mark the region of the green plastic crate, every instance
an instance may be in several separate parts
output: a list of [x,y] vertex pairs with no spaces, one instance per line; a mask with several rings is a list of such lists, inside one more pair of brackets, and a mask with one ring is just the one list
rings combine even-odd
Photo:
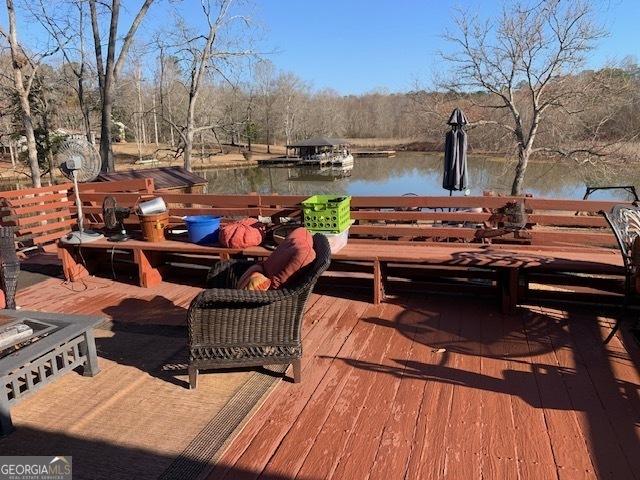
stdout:
[[350,196],[315,195],[302,202],[303,211],[304,225],[307,229],[313,232],[340,233],[350,226],[351,217],[350,214]]

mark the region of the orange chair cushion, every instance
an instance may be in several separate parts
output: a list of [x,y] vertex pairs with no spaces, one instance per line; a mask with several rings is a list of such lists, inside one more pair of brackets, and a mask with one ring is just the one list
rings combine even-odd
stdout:
[[281,287],[293,276],[303,268],[311,263],[315,260],[316,254],[313,248],[313,236],[309,231],[302,227],[300,227],[290,233],[287,237],[267,259],[262,264],[263,272],[272,281],[271,288],[276,289]]
[[256,220],[251,218],[247,218],[240,221],[227,224],[220,228],[219,237],[219,242],[222,246],[230,248],[245,248],[260,245],[264,237],[264,228],[262,224]]

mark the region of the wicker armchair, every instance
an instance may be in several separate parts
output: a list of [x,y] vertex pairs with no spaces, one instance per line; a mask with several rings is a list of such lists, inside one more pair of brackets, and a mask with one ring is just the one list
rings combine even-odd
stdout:
[[328,268],[330,261],[330,249],[326,236],[317,234],[313,238],[316,260],[292,278],[282,289],[266,291],[251,291],[235,289],[238,280],[252,263],[244,260],[233,260],[220,262],[208,273],[207,288],[192,301],[188,311],[189,346],[189,378],[190,388],[196,388],[199,369],[209,369],[280,364],[293,364],[294,382],[299,382],[301,377],[300,361],[302,352],[301,335],[302,318],[307,300],[319,276]]
[[625,271],[625,277],[624,296],[622,309],[622,313],[617,320],[615,325],[605,341],[606,344],[612,339],[620,327],[622,321],[626,315],[631,298],[635,295],[635,290],[633,282],[636,275],[640,274],[638,271],[638,265],[634,263],[632,256],[633,243],[636,237],[640,235],[640,207],[625,205],[615,205],[610,212],[602,212],[611,228],[616,238],[623,259]]
[[6,308],[11,309],[16,309],[15,299],[18,277],[20,269],[20,264],[16,253],[15,236],[13,229],[10,227],[0,227],[0,287],[3,291],[5,295]]

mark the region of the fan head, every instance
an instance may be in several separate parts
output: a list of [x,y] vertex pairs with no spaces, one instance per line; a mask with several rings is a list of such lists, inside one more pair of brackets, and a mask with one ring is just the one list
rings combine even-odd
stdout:
[[124,228],[123,223],[124,219],[128,218],[131,213],[131,209],[127,207],[119,207],[116,200],[113,196],[105,196],[102,207],[103,213],[103,218],[106,229],[111,230],[118,228]]
[[106,196],[103,201],[102,209],[103,211],[103,219],[105,224],[105,228],[110,230],[115,229],[118,225],[118,219],[116,218],[116,214],[117,202],[115,198],[111,196]]
[[86,139],[74,138],[69,138],[61,144],[56,155],[56,162],[62,174],[69,179],[73,179],[73,172],[75,171],[79,182],[89,182],[94,180],[99,176],[101,165],[100,156],[96,150]]

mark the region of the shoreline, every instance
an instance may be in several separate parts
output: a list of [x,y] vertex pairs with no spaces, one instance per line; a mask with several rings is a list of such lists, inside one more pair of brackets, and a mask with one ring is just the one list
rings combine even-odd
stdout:
[[[285,155],[285,147],[280,145],[270,145],[271,153],[267,153],[265,144],[254,144],[251,152],[246,152],[243,146],[234,146],[224,145],[226,153],[212,152],[206,157],[200,157],[198,149],[194,149],[192,168],[195,172],[209,170],[222,170],[240,168],[250,168],[259,166],[258,160],[279,158]],[[137,170],[159,167],[183,166],[181,157],[176,158],[171,155],[157,155],[164,149],[154,144],[144,144],[141,155],[135,142],[125,144],[114,144],[114,153],[116,165],[116,171]],[[398,153],[417,154],[433,156],[443,156],[443,151],[434,145],[427,142],[409,141],[388,141],[360,139],[352,139],[352,150],[364,149],[373,150],[394,150]],[[0,164],[0,183],[22,185],[30,182],[29,177],[13,169],[9,163]],[[509,158],[504,153],[480,151],[470,151],[469,157],[492,161],[507,162],[515,162],[515,158]],[[572,161],[568,159],[543,157],[530,159],[530,163],[546,163]],[[56,169],[53,176],[54,180],[65,179]],[[395,156],[389,157],[376,157],[382,160],[393,161],[399,157]],[[43,183],[50,184],[48,172],[42,176]],[[28,169],[25,164],[20,171],[27,173]],[[144,159],[141,163],[138,158]]]

